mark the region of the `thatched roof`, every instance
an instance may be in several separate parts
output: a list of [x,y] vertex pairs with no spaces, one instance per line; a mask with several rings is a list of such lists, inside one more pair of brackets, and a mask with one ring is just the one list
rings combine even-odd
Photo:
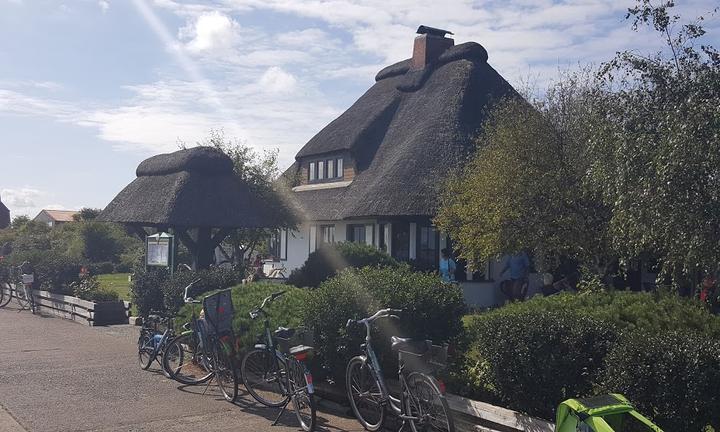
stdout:
[[6,228],[10,225],[11,221],[10,216],[10,212],[8,208],[0,201],[0,229],[2,229]]
[[268,208],[264,200],[254,194],[248,185],[233,173],[233,162],[223,153],[213,147],[196,147],[171,153],[154,156],[142,162],[136,170],[137,178],[120,192],[101,213],[97,220],[136,224],[146,226],[241,228],[274,227],[273,209]]
[[433,63],[419,70],[412,69],[410,60],[405,60],[385,68],[377,74],[375,84],[345,112],[318,133],[298,152],[295,163],[285,174],[294,174],[304,158],[339,152],[349,152],[357,162],[358,172],[350,185],[343,188],[294,192],[293,197],[307,219],[326,220],[380,216],[433,216],[437,209],[437,196],[443,181],[451,171],[464,161],[472,148],[472,141],[479,131],[489,107],[507,95],[517,96],[515,90],[487,62],[488,54],[480,44],[469,42],[449,48]]

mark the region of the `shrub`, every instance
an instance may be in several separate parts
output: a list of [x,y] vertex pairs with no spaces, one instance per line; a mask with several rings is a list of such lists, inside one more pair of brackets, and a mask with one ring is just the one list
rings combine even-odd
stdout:
[[659,335],[642,332],[632,332],[610,351],[606,360],[605,378],[602,387],[624,394],[644,413],[650,417],[665,431],[704,431],[707,424],[718,430],[720,426],[720,348],[720,341],[696,333],[682,332],[669,332]]
[[616,332],[614,328],[599,320],[570,311],[563,312],[525,311],[517,312],[511,311],[504,313],[493,313],[474,321],[470,329],[473,338],[474,362],[463,375],[474,381],[475,387],[473,397],[498,402],[510,408],[524,411],[547,418],[551,418],[558,403],[566,398],[589,395],[602,369],[604,357],[616,339]]
[[314,364],[324,368],[320,376],[324,375],[340,383],[344,383],[345,366],[350,357],[358,352],[364,337],[364,329],[356,328],[348,334],[346,327],[346,320],[364,318],[381,308],[390,307],[406,310],[399,322],[387,319],[378,321],[375,330],[374,343],[379,355],[389,367],[384,368],[389,373],[394,373],[394,356],[389,355],[389,336],[393,335],[431,339],[438,343],[450,341],[459,337],[463,331],[461,319],[464,312],[462,292],[458,287],[445,284],[435,275],[413,272],[409,266],[379,268],[345,269],[333,278],[325,282],[317,289],[310,292],[303,308],[303,322],[314,328],[318,358]]
[[324,246],[310,254],[303,266],[293,271],[288,278],[288,283],[300,287],[317,287],[324,281],[333,276],[341,270],[348,267],[360,268],[367,266],[389,266],[396,267],[400,264],[389,255],[377,249],[371,245],[349,242],[341,242],[336,244]]
[[197,297],[204,293],[215,290],[227,288],[241,283],[243,273],[234,269],[215,267],[210,269],[197,271],[180,271],[173,274],[173,276],[164,281],[162,285],[162,289],[164,301],[164,308],[170,313],[177,313],[183,305],[183,297],[185,287],[195,280],[200,279],[192,288],[189,294],[192,297]]
[[[235,316],[233,322],[233,327],[237,338],[240,352],[250,348],[263,336],[263,319],[251,320],[249,312],[259,306],[264,298],[278,291],[286,291],[286,293],[266,308],[273,330],[279,326],[296,327],[302,324],[300,310],[308,292],[295,287],[267,282],[255,282],[250,284],[238,285],[232,288],[232,297],[235,310]],[[178,315],[180,323],[188,322],[191,316],[191,305],[184,305]],[[196,304],[196,314],[200,312],[201,306]]]
[[136,271],[131,288],[133,302],[136,306],[140,316],[147,316],[152,311],[160,311],[164,310],[162,285],[169,277],[168,269],[162,268],[151,268],[146,271]]
[[[655,293],[620,291],[606,291],[577,294],[564,293],[548,297],[537,296],[528,301],[509,304],[498,310],[490,313],[503,313],[538,312],[542,311],[555,312],[574,311],[584,315],[593,317],[612,324],[620,330],[631,330],[640,329],[653,334],[676,329],[683,329],[708,335],[720,339],[720,318],[713,318],[698,300],[679,297],[675,294],[659,292]],[[479,319],[482,315],[476,315],[473,319]]]
[[66,294],[71,292],[70,284],[79,280],[79,276],[81,264],[73,259],[63,254],[50,250],[34,250],[36,251],[15,252],[7,258],[8,264],[12,266],[16,266],[26,261],[30,264],[34,272],[35,278],[34,288],[46,290],[52,292]]

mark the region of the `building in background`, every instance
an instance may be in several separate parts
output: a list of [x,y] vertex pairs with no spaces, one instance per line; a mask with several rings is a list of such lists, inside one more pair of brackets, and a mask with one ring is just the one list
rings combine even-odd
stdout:
[[6,205],[2,203],[1,196],[0,199],[0,229],[3,229],[9,227],[11,222],[10,212],[7,206],[4,206]]
[[66,223],[75,221],[74,216],[80,213],[74,210],[53,210],[43,209],[33,220],[37,222],[45,223],[50,227],[55,227]]

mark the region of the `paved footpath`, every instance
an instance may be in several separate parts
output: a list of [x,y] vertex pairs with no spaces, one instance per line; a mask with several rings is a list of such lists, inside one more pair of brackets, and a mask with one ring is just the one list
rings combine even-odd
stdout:
[[[3,308],[0,312],[0,432],[139,431],[179,432],[184,431],[264,431],[283,432],[300,430],[293,411],[286,413],[276,427],[270,426],[278,411],[258,405],[240,386],[240,394],[235,406],[226,402],[214,383],[202,394],[206,386],[182,386],[164,377],[157,368],[142,372],[137,364],[136,347],[138,328],[129,326],[88,327],[62,319],[34,316],[27,311]],[[319,411],[317,420],[321,430],[335,432],[363,430],[356,421]]]

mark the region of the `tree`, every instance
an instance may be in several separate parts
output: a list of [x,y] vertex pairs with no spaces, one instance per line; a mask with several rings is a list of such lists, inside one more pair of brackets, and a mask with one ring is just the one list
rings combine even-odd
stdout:
[[101,209],[91,208],[83,208],[76,214],[72,216],[75,221],[88,221],[96,219],[102,211]]
[[[273,226],[281,228],[291,228],[295,226],[296,220],[289,206],[284,202],[278,192],[280,173],[278,166],[278,149],[266,150],[260,155],[251,147],[246,145],[238,140],[227,139],[222,130],[211,130],[208,138],[198,143],[199,145],[215,147],[223,152],[233,161],[235,174],[251,187],[254,194],[261,197],[266,202],[270,203],[270,207],[275,209],[275,221],[268,221],[268,226]],[[277,228],[260,228],[258,229],[238,229],[232,230],[221,244],[220,249],[227,260],[235,265],[241,265],[244,258],[269,240]],[[181,148],[186,147],[181,142]]]
[[648,0],[639,0],[636,7],[629,9],[627,17],[633,19],[633,30],[649,25],[663,40],[666,48],[650,56],[644,56],[632,51],[621,52],[599,71],[600,84],[593,98],[597,111],[604,113],[605,121],[596,123],[590,137],[589,155],[594,161],[589,170],[591,186],[599,192],[612,212],[610,231],[615,248],[627,259],[648,252],[658,256],[664,273],[687,273],[696,270],[716,270],[720,257],[720,101],[720,56],[714,48],[700,43],[705,33],[702,16],[692,23],[680,25],[680,16],[672,15],[673,1],[664,1],[657,7]]
[[[600,264],[607,263],[612,255],[607,236],[609,212],[596,193],[585,186],[585,178],[589,164],[586,157],[589,122],[594,116],[588,102],[592,88],[586,72],[567,75],[547,92],[544,98],[529,103],[517,97],[504,100],[492,109],[476,142],[476,151],[466,166],[450,179],[441,198],[441,205],[435,223],[453,238],[460,255],[475,266],[503,254],[529,249],[539,258],[571,257],[594,265],[598,272]],[[537,264],[546,268],[552,265],[543,258]]]

